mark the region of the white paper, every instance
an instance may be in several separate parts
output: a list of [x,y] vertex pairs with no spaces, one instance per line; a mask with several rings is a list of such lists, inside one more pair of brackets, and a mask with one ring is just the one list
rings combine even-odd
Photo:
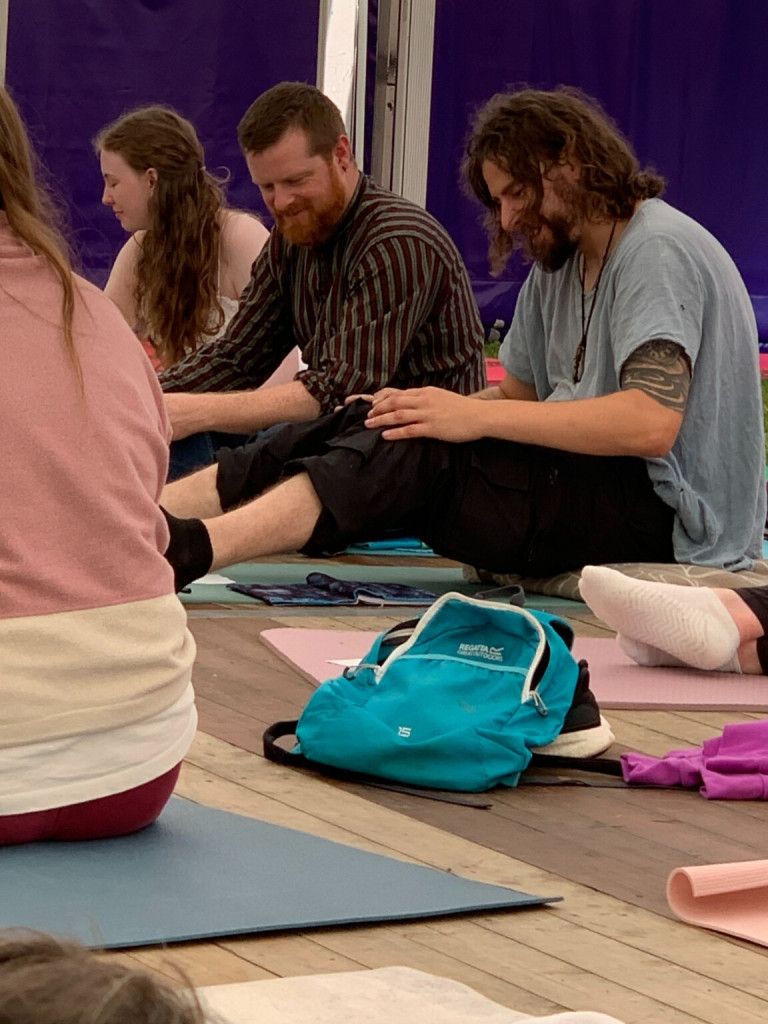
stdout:
[[226,576],[216,573],[211,573],[192,581],[197,585],[223,585],[233,583],[236,581],[235,580]]

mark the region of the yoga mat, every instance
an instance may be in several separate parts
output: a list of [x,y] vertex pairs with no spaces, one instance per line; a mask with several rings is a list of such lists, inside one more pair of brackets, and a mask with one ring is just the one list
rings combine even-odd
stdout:
[[768,860],[751,861],[677,868],[670,874],[667,884],[667,897],[670,907],[684,922],[748,940],[763,945],[768,945]]
[[110,948],[151,945],[211,937],[430,917],[544,904],[558,900],[464,879],[451,873],[395,860],[272,824],[173,798],[156,823],[136,835],[88,842],[36,843],[2,849],[0,876],[0,928],[20,926],[78,938],[85,944]]
[[[343,580],[385,583],[401,583],[431,591],[439,595],[452,590],[473,594],[488,587],[464,581],[460,567],[450,567],[342,564],[335,562],[317,563],[308,561],[284,563],[241,563],[218,570],[218,574],[229,578],[238,583],[284,584],[304,583],[309,572],[323,572]],[[268,606],[248,596],[229,590],[225,584],[205,584],[193,583],[188,593],[182,592],[179,596],[184,604],[207,603],[229,603],[264,608]]]
[[349,545],[344,553],[354,555],[402,557],[414,556],[419,557],[437,557],[432,548],[423,542],[413,538],[402,538],[398,539],[384,539],[376,541],[363,542]]
[[[647,668],[636,665],[621,650],[615,640],[607,638],[575,638],[574,657],[588,660],[592,690],[603,709],[658,709],[768,711],[768,680],[761,676],[742,676],[730,673],[713,673],[673,668]],[[344,669],[334,661],[349,662],[366,654],[378,634],[374,632],[281,628],[262,631],[261,641],[312,683],[318,683],[340,674]]]
[[639,666],[625,655],[615,640],[608,638],[577,638],[574,644],[574,656],[587,659],[590,669],[591,688],[602,708],[649,710],[654,709],[768,711],[768,680],[761,676],[743,676],[733,673],[705,672],[694,669],[665,667],[653,668]]
[[376,969],[263,980],[199,988],[197,993],[204,1008],[226,1024],[284,1024],[288,1021],[318,1024],[338,1024],[342,1021],[363,1021],[367,1024],[402,1024],[405,1020],[432,1024],[517,1024],[520,1020],[536,1024],[621,1024],[615,1018],[587,1011],[572,1012],[534,1018],[496,1003],[462,983],[403,966],[393,966]]

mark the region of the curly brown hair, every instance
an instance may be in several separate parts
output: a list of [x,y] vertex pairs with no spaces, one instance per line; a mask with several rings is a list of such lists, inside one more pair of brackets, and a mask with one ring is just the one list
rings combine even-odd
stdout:
[[310,155],[319,155],[329,160],[339,138],[347,133],[340,111],[330,99],[313,85],[297,82],[283,82],[274,86],[262,94],[251,104],[239,123],[238,134],[240,145],[245,153],[260,153],[279,142],[289,130],[302,130],[308,138]]
[[54,203],[40,181],[36,156],[31,146],[20,114],[7,90],[0,86],[0,209],[4,210],[11,228],[34,251],[45,258],[60,280],[62,291],[62,322],[65,342],[82,386],[80,365],[76,354],[72,328],[76,293],[68,247],[60,226],[60,216]]
[[[5,1024],[205,1024],[204,1014],[193,990],[189,987],[177,989],[154,975],[97,957],[78,943],[58,940],[45,934],[23,930],[15,930],[0,934],[0,1023]],[[187,983],[179,971],[181,981]]]
[[119,154],[132,169],[140,173],[154,167],[158,180],[148,203],[152,227],[144,234],[137,264],[135,297],[136,309],[161,359],[168,365],[178,361],[220,330],[225,317],[219,298],[219,265],[221,234],[221,212],[226,206],[221,183],[206,169],[204,151],[192,124],[168,106],[156,105],[131,110],[103,129],[92,142],[98,155],[102,150]]
[[562,160],[575,158],[581,166],[580,201],[582,213],[591,220],[625,219],[630,217],[637,201],[661,195],[666,181],[650,167],[642,169],[629,143],[598,102],[576,88],[560,87],[549,92],[525,88],[493,96],[474,116],[463,162],[463,171],[468,189],[486,208],[485,224],[491,239],[489,255],[494,272],[499,272],[518,243],[501,226],[495,204],[488,190],[482,171],[484,161],[490,161],[508,173],[516,183],[531,190],[536,208],[542,200],[542,174]]

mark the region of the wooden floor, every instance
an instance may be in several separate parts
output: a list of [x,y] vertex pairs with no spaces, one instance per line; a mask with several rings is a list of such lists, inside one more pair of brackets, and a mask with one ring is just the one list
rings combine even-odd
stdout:
[[[544,909],[403,924],[312,931],[106,954],[169,974],[180,965],[198,985],[403,964],[461,981],[503,1004],[531,1014],[544,1015],[566,1009],[594,1009],[628,1022],[750,1024],[768,1021],[768,950],[684,925],[670,916],[664,895],[665,878],[674,866],[768,857],[768,804],[708,803],[697,794],[604,788],[525,787],[494,792],[490,810],[452,806],[385,791],[331,782],[268,763],[260,756],[262,728],[277,719],[297,717],[312,688],[257,640],[261,629],[290,625],[315,628],[382,629],[403,616],[402,609],[389,615],[248,608],[192,608],[189,623],[199,645],[195,677],[201,730],[183,770],[178,792],[198,801],[388,855],[533,892],[562,895],[565,901]],[[751,717],[720,712],[622,712],[608,715],[620,746],[655,754],[700,743],[730,722]],[[578,635],[610,635],[586,610],[570,616]]]

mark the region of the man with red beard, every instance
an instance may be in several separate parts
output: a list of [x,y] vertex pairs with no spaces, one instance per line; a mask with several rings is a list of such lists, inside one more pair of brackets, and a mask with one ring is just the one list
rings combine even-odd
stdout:
[[[338,108],[315,87],[299,83],[281,83],[260,96],[247,111],[239,125],[239,139],[252,178],[276,222],[270,240],[257,260],[237,314],[223,338],[204,345],[160,377],[176,441],[211,430],[246,436],[276,423],[310,420],[329,412],[353,394],[374,392],[387,385],[402,387],[436,385],[467,395],[484,386],[483,332],[466,269],[451,239],[433,217],[415,204],[382,189],[358,170]],[[256,391],[297,344],[307,367],[292,382]],[[207,457],[196,448],[191,455],[201,465],[213,460],[212,446]]]
[[442,554],[492,571],[542,577],[592,564],[639,561],[695,563],[739,570],[760,556],[765,515],[764,445],[755,320],[747,291],[730,256],[707,230],[658,198],[664,180],[639,164],[627,141],[596,103],[569,90],[524,90],[495,97],[476,115],[464,169],[471,190],[487,210],[492,262],[499,266],[513,249],[521,246],[533,262],[499,356],[507,374],[500,385],[466,396],[442,387],[386,388],[310,425],[288,425],[262,441],[235,451],[213,468],[166,488],[161,501],[172,515],[169,557],[180,581],[246,558],[297,549],[316,554],[388,527],[403,526]]

